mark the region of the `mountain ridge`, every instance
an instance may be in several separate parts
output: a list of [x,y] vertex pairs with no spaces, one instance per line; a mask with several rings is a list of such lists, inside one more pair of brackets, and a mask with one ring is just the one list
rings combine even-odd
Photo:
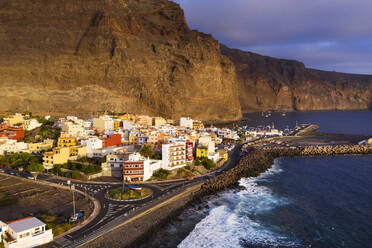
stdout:
[[238,80],[239,95],[243,113],[248,112],[270,110],[277,110],[292,111],[299,110],[303,111],[310,110],[365,110],[371,108],[372,96],[372,76],[324,71],[308,68],[301,62],[295,60],[279,59],[267,56],[263,56],[255,53],[242,51],[238,49],[231,49],[226,46],[222,45],[221,52],[232,60],[235,66]]
[[[279,60],[232,50],[222,45],[210,35],[193,30],[188,27],[183,11],[178,4],[167,0],[36,0],[32,1],[14,0],[5,0],[0,3],[0,111],[12,110],[17,111],[28,110],[34,112],[54,112],[89,116],[99,111],[133,112],[140,114],[159,115],[169,118],[177,118],[187,116],[208,121],[228,121],[241,119],[243,112],[260,111],[268,109],[288,110],[343,109],[367,109],[371,101],[371,90],[369,80],[366,87],[359,82],[332,83],[331,80],[345,80],[339,74],[331,76],[326,73],[315,72],[305,68],[301,62],[294,63],[289,60]],[[312,96],[310,89],[315,86],[319,88]],[[329,96],[320,89],[330,92]],[[326,98],[324,105],[320,98]]]

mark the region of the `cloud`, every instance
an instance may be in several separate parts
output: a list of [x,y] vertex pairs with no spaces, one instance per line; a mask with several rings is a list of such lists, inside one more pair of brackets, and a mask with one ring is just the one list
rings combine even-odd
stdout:
[[266,55],[299,60],[303,61],[308,67],[340,71],[372,74],[371,64],[372,60],[367,54],[372,54],[372,20],[371,16],[372,6],[372,1],[367,0],[247,0],[176,0],[184,9],[190,27],[206,33],[210,33],[228,46],[265,54]]

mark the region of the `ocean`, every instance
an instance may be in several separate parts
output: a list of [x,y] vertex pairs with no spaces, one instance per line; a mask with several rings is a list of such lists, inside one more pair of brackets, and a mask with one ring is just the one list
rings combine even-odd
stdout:
[[238,192],[230,191],[223,192],[220,197],[209,200],[208,204],[212,207],[209,213],[199,222],[188,236],[177,245],[181,248],[202,247],[345,247],[353,248],[362,247],[372,247],[372,179],[372,155],[364,156],[307,157],[285,158],[277,159],[272,169],[257,178],[242,178],[239,184],[246,188]]
[[319,131],[331,133],[354,134],[368,135],[372,134],[372,111],[313,111],[311,112],[287,112],[285,116],[282,116],[282,112],[274,112],[268,117],[262,116],[262,113],[255,113],[245,114],[242,124],[254,127],[261,125],[270,125],[274,124],[276,128],[283,129],[287,127],[291,128],[295,127],[296,123],[303,124],[316,124],[320,126]]
[[[140,247],[219,248],[251,247],[255,248],[278,247],[346,247],[350,248],[367,247],[372,247],[372,155],[353,155],[349,156],[277,158],[272,168],[257,178],[242,178],[239,184],[245,188],[241,190],[227,190],[205,198],[204,202],[196,204],[188,208],[176,219],[160,230]],[[259,113],[247,115],[246,124],[253,126],[271,124],[274,120],[279,128],[287,126],[295,125],[296,120],[300,123],[313,123],[321,126],[320,131],[334,133],[359,134],[372,134],[372,112],[362,111],[332,112],[307,112],[289,113],[284,117],[279,113],[274,113],[268,119]]]

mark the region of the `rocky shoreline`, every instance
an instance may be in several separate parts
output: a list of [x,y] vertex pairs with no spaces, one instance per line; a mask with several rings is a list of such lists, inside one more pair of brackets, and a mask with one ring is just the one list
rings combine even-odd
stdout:
[[[327,156],[357,154],[372,154],[372,145],[339,145],[337,146],[311,146],[299,148],[287,148],[287,147],[264,149],[251,149],[247,155],[238,161],[236,166],[229,170],[209,180],[201,185],[200,189],[191,191],[186,195],[154,212],[151,214],[138,219],[129,226],[124,227],[109,233],[98,240],[92,242],[85,247],[143,247],[156,233],[160,229],[177,218],[186,209],[195,204],[199,204],[204,202],[206,196],[212,195],[226,189],[239,187],[238,181],[244,177],[256,177],[265,172],[272,167],[276,158],[283,157],[308,156]],[[128,228],[130,229],[131,237],[128,236]]]
[[251,151],[248,155],[241,159],[238,165],[226,172],[211,179],[202,185],[201,190],[197,192],[194,196],[200,198],[207,195],[214,194],[218,192],[238,185],[239,180],[244,177],[256,177],[263,173],[272,167],[276,158],[283,157],[308,156],[328,156],[339,155],[362,154],[372,154],[372,145],[337,145],[335,146],[309,146],[301,148],[276,148],[256,149]]

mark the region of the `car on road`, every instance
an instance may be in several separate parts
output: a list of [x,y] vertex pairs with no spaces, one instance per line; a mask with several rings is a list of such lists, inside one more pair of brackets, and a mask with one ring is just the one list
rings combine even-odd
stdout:
[[6,172],[2,169],[0,169],[0,172],[2,173]]

